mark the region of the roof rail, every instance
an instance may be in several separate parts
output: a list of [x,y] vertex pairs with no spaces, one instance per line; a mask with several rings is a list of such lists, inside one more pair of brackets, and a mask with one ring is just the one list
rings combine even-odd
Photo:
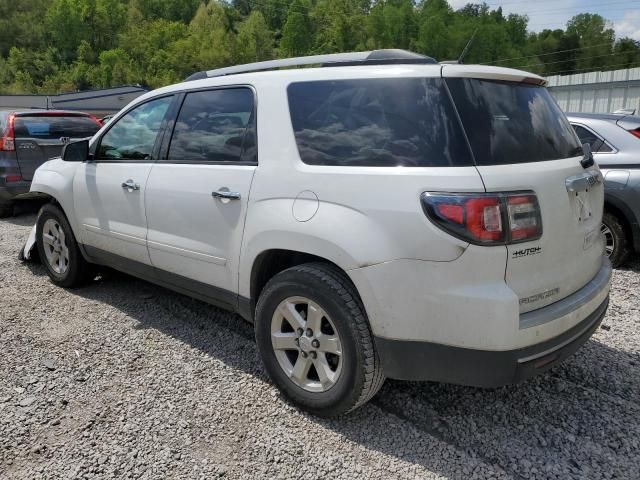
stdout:
[[437,64],[433,58],[401,49],[384,49],[371,51],[318,55],[283,59],[259,62],[222,68],[213,70],[197,72],[188,77],[185,81],[190,81],[221,76],[299,66],[305,66],[318,65],[322,67],[369,65],[400,64]]

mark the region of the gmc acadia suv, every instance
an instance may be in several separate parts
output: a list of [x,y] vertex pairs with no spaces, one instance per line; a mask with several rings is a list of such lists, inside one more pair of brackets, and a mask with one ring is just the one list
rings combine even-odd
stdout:
[[33,235],[41,258],[54,284],[69,288],[90,277],[93,265],[105,265],[236,312],[254,324],[258,348],[272,381],[296,404],[319,415],[343,414],[363,404],[377,392],[385,378],[437,381],[488,387],[517,382],[551,367],[578,349],[597,328],[607,309],[611,271],[600,231],[603,209],[603,185],[600,171],[537,75],[504,68],[436,63],[433,59],[412,53],[391,50],[290,59],[199,72],[182,83],[156,90],[135,100],[89,140],[68,144],[61,159],[51,160],[36,171],[31,190],[52,200],[41,209]]

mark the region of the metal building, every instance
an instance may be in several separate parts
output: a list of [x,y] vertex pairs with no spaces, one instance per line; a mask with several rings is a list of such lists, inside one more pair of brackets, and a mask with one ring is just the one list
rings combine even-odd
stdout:
[[134,99],[148,91],[148,90],[138,85],[131,85],[98,90],[92,90],[54,95],[0,95],[0,110],[45,109],[55,109],[83,111],[99,116],[115,113]]
[[635,109],[636,115],[640,110],[640,67],[611,71],[600,71],[561,76],[551,76],[547,78],[549,90],[556,99],[561,108],[566,112],[610,113],[622,109]]

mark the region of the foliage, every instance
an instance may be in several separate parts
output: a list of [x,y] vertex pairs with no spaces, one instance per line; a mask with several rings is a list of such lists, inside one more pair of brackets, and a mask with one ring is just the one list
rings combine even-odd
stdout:
[[0,0],[0,91],[20,93],[48,93],[135,83],[156,87],[179,81],[195,71],[280,57],[384,48],[410,49],[443,60],[457,59],[471,37],[475,36],[464,62],[490,63],[524,69],[544,75],[573,73],[601,69],[640,66],[640,43],[628,38],[617,39],[610,23],[601,16],[587,13],[575,15],[564,28],[533,33],[528,31],[528,17],[520,15],[505,15],[501,8],[493,8],[486,4],[471,4],[455,11],[446,0],[320,0],[232,0],[228,3],[214,0]]

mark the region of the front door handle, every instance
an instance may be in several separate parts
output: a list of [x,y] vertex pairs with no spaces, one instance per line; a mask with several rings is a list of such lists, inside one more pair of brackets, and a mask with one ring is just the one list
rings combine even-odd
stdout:
[[132,180],[133,179],[129,179],[121,184],[122,188],[127,190],[130,192],[140,189],[140,185]]
[[224,199],[229,200],[238,200],[241,198],[241,194],[238,192],[232,192],[225,189],[220,189],[220,190],[212,192],[212,196],[216,198]]

